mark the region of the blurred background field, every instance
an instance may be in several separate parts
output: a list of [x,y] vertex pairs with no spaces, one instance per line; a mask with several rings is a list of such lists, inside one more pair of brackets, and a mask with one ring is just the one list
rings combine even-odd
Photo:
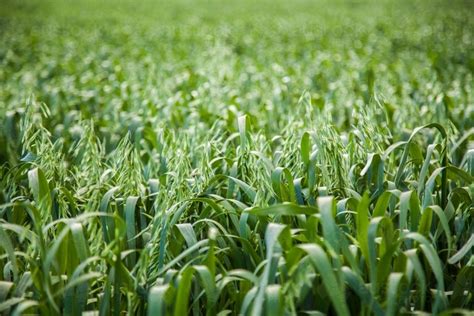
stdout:
[[33,92],[37,99],[48,104],[54,115],[51,123],[56,126],[62,123],[66,114],[81,113],[83,119],[93,117],[98,125],[115,131],[111,123],[121,131],[137,119],[142,122],[155,117],[154,111],[160,108],[160,119],[174,126],[193,123],[194,119],[211,126],[217,118],[228,116],[230,109],[257,117],[265,109],[270,118],[257,122],[260,127],[279,129],[287,121],[286,114],[294,114],[294,106],[304,91],[308,91],[316,106],[331,114],[338,127],[349,127],[352,108],[367,104],[374,91],[386,99],[389,114],[394,115],[400,129],[447,118],[445,103],[449,103],[449,113],[460,128],[465,128],[467,118],[473,120],[472,104],[473,36],[472,2],[416,1],[389,2],[385,1],[256,1],[210,1],[144,2],[122,1],[3,1],[1,5],[1,88],[0,101],[3,108],[15,110],[24,105],[26,97]]

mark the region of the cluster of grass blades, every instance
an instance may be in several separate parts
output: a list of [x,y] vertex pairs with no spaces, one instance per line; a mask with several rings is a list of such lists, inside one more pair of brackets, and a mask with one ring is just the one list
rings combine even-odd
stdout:
[[[73,190],[65,184],[47,180],[40,160],[22,162],[17,168],[5,172],[4,181],[20,185],[25,181],[25,195],[18,195],[3,207],[0,231],[4,253],[1,260],[3,275],[1,312],[19,315],[24,311],[78,315],[85,311],[97,311],[101,314],[145,313],[149,315],[218,314],[238,313],[256,315],[335,313],[342,315],[357,314],[393,315],[402,312],[426,311],[437,313],[448,310],[467,313],[473,302],[473,260],[472,249],[474,245],[472,213],[473,156],[468,152],[459,167],[450,163],[446,132],[441,125],[432,124],[415,129],[408,139],[388,148],[383,154],[370,154],[364,167],[350,178],[360,191],[349,189],[347,196],[332,196],[328,187],[318,187],[317,162],[310,163],[319,152],[311,133],[302,133],[298,160],[301,168],[292,172],[273,161],[262,152],[252,150],[253,136],[247,130],[246,117],[240,117],[240,138],[236,137],[234,159],[230,154],[205,162],[214,172],[200,191],[190,192],[173,183],[174,172],[164,173],[162,178],[149,180],[135,195],[129,192],[126,185],[141,166],[133,163],[134,150],[126,140],[118,155],[129,163],[126,180],[115,179],[103,180],[115,170],[105,161],[101,177],[103,185],[92,190],[101,192],[100,202],[96,204],[85,198],[96,193]],[[246,183],[235,170],[248,162],[240,159],[243,154],[254,156],[266,171],[268,185],[257,188],[258,183]],[[417,134],[435,129],[440,136],[424,150],[410,151]],[[170,205],[166,204],[169,193],[187,196]],[[228,168],[225,159],[235,160]],[[385,172],[392,165],[393,175]],[[81,207],[91,210],[80,214]],[[425,153],[424,159],[413,156]],[[165,190],[173,187],[174,193]]]
[[123,1],[116,3],[84,0],[71,4],[74,16],[63,2],[50,0],[42,2],[5,1],[0,8],[0,314],[83,315],[334,315],[471,314],[474,307],[474,129],[473,78],[474,24],[468,13],[473,4],[455,1],[451,4],[424,2],[325,2],[295,1],[291,6],[284,1],[234,2],[180,0],[172,4]]

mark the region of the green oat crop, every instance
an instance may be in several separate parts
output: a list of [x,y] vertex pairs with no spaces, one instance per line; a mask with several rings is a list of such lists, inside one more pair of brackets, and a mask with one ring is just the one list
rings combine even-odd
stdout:
[[411,1],[241,0],[113,1],[5,0],[0,3],[0,314],[83,315],[325,315],[472,314],[474,307],[474,25],[472,1]]

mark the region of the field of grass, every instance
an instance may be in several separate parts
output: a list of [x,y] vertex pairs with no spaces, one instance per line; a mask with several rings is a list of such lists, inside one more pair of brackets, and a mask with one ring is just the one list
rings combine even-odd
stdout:
[[6,0],[0,2],[0,314],[83,315],[380,315],[444,313],[470,314],[474,309],[474,1],[413,1],[243,0],[114,1]]

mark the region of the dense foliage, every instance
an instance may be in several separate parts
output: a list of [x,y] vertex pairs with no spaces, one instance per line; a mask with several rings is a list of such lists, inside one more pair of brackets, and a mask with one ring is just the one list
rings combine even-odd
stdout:
[[84,311],[107,314],[279,315],[360,314],[390,315],[415,312],[468,312],[474,308],[474,204],[474,7],[472,1],[216,1],[73,1],[8,0],[0,2],[0,314],[81,315]]

